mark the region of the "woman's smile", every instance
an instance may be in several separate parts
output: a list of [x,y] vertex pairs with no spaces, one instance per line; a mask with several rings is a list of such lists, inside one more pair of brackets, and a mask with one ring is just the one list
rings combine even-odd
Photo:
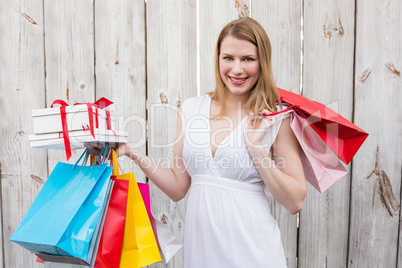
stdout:
[[241,85],[245,83],[248,77],[243,78],[233,77],[229,76],[230,80],[231,80],[232,84],[237,85]]

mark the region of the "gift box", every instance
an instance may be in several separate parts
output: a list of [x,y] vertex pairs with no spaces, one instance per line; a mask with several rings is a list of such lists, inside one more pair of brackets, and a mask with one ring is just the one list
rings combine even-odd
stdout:
[[[112,147],[114,147],[119,143],[124,143],[128,142],[127,137],[127,133],[123,131],[116,131],[98,128],[94,130],[95,137],[93,137],[90,131],[86,130],[69,131],[69,137],[70,145],[71,149],[82,149],[86,147],[85,145],[95,145],[98,143],[101,148],[101,144],[107,144]],[[55,133],[33,135],[29,135],[30,147],[35,148],[55,149],[60,150],[65,150],[65,145],[64,141],[63,132]]]
[[[115,124],[115,116],[112,114],[108,114],[106,110],[95,107],[91,107],[90,112],[86,104],[82,104],[80,105],[66,106],[65,109],[67,127],[68,131],[73,131],[90,129],[92,119],[92,124],[94,128],[107,129],[109,124],[109,129],[116,129]],[[32,111],[33,127],[33,133],[37,134],[58,133],[63,131],[60,107],[56,107],[54,108],[37,109]]]

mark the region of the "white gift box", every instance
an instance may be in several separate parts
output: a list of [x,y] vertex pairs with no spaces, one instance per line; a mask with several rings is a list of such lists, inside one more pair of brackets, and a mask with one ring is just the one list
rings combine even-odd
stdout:
[[[32,111],[33,125],[33,133],[37,134],[56,133],[63,132],[61,117],[60,112],[60,107],[56,107],[54,108],[37,109]],[[88,107],[86,104],[80,105],[65,106],[67,127],[68,131],[75,131],[80,130],[89,129],[90,125],[90,119],[88,111]],[[94,106],[92,106],[93,125],[96,129],[96,119],[98,119],[98,129],[107,129],[107,117],[106,110],[97,108]],[[111,129],[115,130],[115,117],[111,112],[110,119],[111,125]],[[96,111],[98,116],[96,117]]]
[[[94,145],[98,144],[100,145],[109,144],[109,146],[114,147],[119,143],[124,143],[128,142],[127,137],[127,133],[122,131],[116,131],[103,129],[95,129],[95,139],[89,130],[85,130],[69,131],[69,138],[71,149],[81,149],[86,148],[85,145]],[[50,149],[65,150],[65,146],[64,142],[63,133],[62,132],[58,133],[53,133],[33,135],[29,135],[30,147],[35,148],[43,148]]]

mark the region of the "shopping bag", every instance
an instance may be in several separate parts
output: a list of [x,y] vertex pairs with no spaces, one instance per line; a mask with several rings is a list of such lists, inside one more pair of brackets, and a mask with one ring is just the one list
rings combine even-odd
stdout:
[[[94,246],[90,244],[97,227],[99,228],[99,219],[104,208],[108,189],[110,189],[110,176],[113,169],[105,164],[94,166],[82,166],[77,164],[80,160],[74,165],[65,163],[58,163],[14,233],[10,240],[37,254],[42,253],[50,255],[77,257],[86,262],[93,252],[88,251]],[[88,152],[86,150],[80,159]]]
[[152,215],[153,226],[155,234],[157,238],[158,245],[163,263],[167,264],[173,257],[182,247],[182,243],[167,226],[158,220],[154,219]]
[[135,267],[141,267],[161,261],[161,259],[156,241],[143,199],[142,197],[133,172],[117,176],[118,179],[126,180],[129,181],[129,186],[128,201],[122,251],[120,263],[120,268]]
[[283,103],[291,105],[293,110],[305,119],[318,135],[334,152],[344,163],[348,164],[352,159],[368,136],[368,133],[358,127],[328,107],[321,103],[309,99],[291,92],[278,88],[279,95]]
[[105,219],[106,211],[110,200],[111,190],[114,185],[113,180],[109,185],[107,196],[108,198],[102,211],[100,220],[98,220],[98,224],[95,230],[90,243],[87,259],[84,261],[81,259],[76,257],[66,256],[52,255],[40,253],[41,254],[35,254],[38,256],[37,261],[38,262],[46,263],[44,267],[55,267],[72,268],[76,268],[85,267],[94,268],[94,265],[99,243],[101,237],[101,233]]
[[110,182],[107,195],[108,199],[104,206],[103,210],[102,210],[100,219],[96,227],[89,246],[88,253],[87,257],[85,261],[80,258],[76,257],[69,256],[51,255],[42,253],[36,254],[38,257],[36,262],[41,262],[47,264],[45,267],[49,265],[49,263],[54,263],[54,265],[62,265],[62,267],[69,267],[74,268],[83,266],[93,268],[101,235],[101,232],[105,218],[106,210],[108,206],[111,190],[114,184]]
[[348,173],[338,157],[318,135],[306,120],[299,115],[293,112],[291,115],[291,121],[290,125],[301,147],[301,159],[306,180],[321,193],[322,193],[326,190],[338,180]]
[[168,263],[171,258],[182,248],[182,244],[166,225],[159,221],[154,218],[151,212],[150,195],[149,184],[142,183],[138,183],[139,188],[150,220],[156,239],[161,257],[163,263]]
[[125,180],[121,180],[113,176],[114,184],[110,199],[103,229],[98,248],[94,268],[110,268],[119,267],[124,233],[126,215],[129,184],[129,181]]

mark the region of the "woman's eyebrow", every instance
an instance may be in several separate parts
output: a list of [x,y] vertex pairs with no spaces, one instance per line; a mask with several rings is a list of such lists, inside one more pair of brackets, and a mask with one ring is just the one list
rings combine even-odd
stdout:
[[[243,58],[250,57],[256,57],[256,55],[252,54],[248,54],[250,55],[244,55],[240,56]],[[231,54],[225,53],[221,53],[222,56],[233,56]]]

